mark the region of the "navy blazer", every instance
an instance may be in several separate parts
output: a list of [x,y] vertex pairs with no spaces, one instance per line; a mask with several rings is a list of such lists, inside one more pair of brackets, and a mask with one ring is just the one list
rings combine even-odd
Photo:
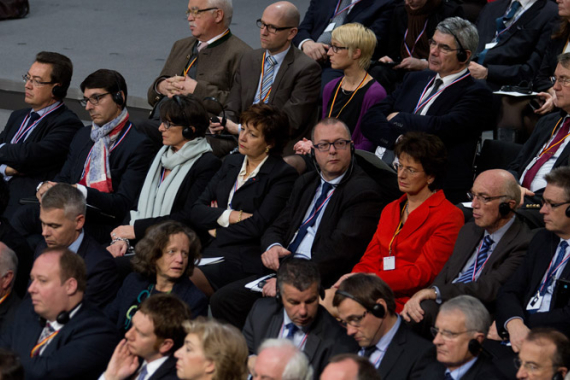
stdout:
[[[492,361],[483,356],[480,356],[469,370],[465,374],[461,376],[461,380],[479,380],[483,379],[488,380],[505,380],[505,378],[501,371],[492,363]],[[445,378],[446,367],[442,364],[434,360],[434,361],[427,366],[421,377],[422,380],[444,380]]]
[[[506,332],[504,325],[507,320],[514,317],[520,317],[526,326],[531,329],[537,327],[550,327],[558,330],[566,335],[570,335],[570,303],[561,308],[555,308],[558,285],[554,288],[550,312],[529,313],[526,309],[531,298],[535,296],[550,263],[556,251],[561,238],[554,233],[540,228],[531,241],[525,259],[522,264],[510,279],[501,288],[497,298],[496,307],[496,327],[500,334]],[[570,265],[566,265],[559,279],[570,280]]]
[[[531,82],[539,69],[554,26],[555,26],[558,13],[557,5],[550,0],[536,0],[536,2],[517,19],[508,30],[504,32],[496,46],[487,51],[483,64],[488,70],[487,82],[493,90],[498,90],[501,85],[517,85],[522,81]],[[497,31],[496,18],[504,16],[512,0],[498,0],[486,4],[479,15],[477,26],[479,37],[478,54],[484,49],[486,44],[492,41]]]
[[[484,128],[489,121],[488,111],[492,106],[492,93],[484,83],[469,76],[444,89],[429,108],[426,115],[414,114],[415,108],[426,86],[437,74],[432,71],[427,71],[407,73],[402,85],[378,104],[370,108],[363,118],[362,132],[365,137],[380,146],[392,149],[397,137],[409,131],[420,131],[436,135],[442,139],[448,151],[448,168],[443,190],[467,190],[471,187],[473,176],[472,167],[477,142]],[[399,113],[388,122],[386,117],[395,111]]]
[[[129,308],[133,305],[133,301],[139,296],[142,291],[148,289],[150,285],[155,284],[155,281],[151,281],[138,273],[131,273],[126,277],[113,302],[108,305],[105,309],[105,313],[112,322],[116,324],[116,328],[124,334],[126,332],[125,327],[126,314]],[[208,299],[190,280],[187,276],[182,276],[180,280],[175,283],[171,293],[177,296],[188,305],[191,311],[192,319],[201,316],[207,316],[208,306]]]
[[4,144],[0,149],[0,164],[4,164],[18,170],[23,176],[14,176],[9,182],[9,186],[11,195],[9,205],[4,215],[9,218],[18,207],[20,198],[35,196],[37,186],[39,182],[53,179],[61,168],[64,162],[74,135],[83,125],[77,116],[63,104],[60,108],[47,115],[35,128],[25,141],[15,144],[10,143],[25,118],[31,110],[30,108],[14,111],[10,116],[4,129],[0,134],[0,144]]
[[47,346],[41,355],[30,359],[30,354],[42,331],[43,327],[40,323],[39,316],[35,313],[30,298],[26,298],[22,303],[10,328],[0,336],[0,346],[11,350],[18,354],[25,371],[27,380],[41,380],[50,379],[57,380],[96,379],[105,369],[119,339],[116,329],[101,311],[84,302],[73,317],[63,327]]
[[[117,266],[112,255],[97,242],[87,233],[85,232],[83,240],[77,252],[78,255],[82,257],[85,263],[87,272],[87,288],[85,292],[85,299],[92,304],[102,308],[114,299],[119,282]],[[36,259],[47,246],[43,239],[36,248],[35,255]]]
[[[354,353],[360,348],[355,340],[347,335],[345,329],[319,304],[317,315],[308,330],[305,346],[303,350],[315,371],[315,378],[317,378],[334,355],[345,353]],[[250,354],[257,354],[258,349],[265,339],[278,338],[283,327],[284,315],[284,309],[282,304],[273,298],[262,298],[255,302],[248,316],[243,330],[243,334],[246,340]]]
[[[378,58],[385,54],[385,46],[388,40],[389,30],[390,23],[395,2],[394,0],[362,0],[354,6],[347,15],[344,23],[359,23],[369,28],[375,33],[377,40],[376,51],[373,57]],[[297,34],[293,41],[296,46],[305,39],[309,39],[316,41],[329,24],[339,0],[311,0],[309,7],[301,23]]]
[[[260,256],[263,251],[259,245],[259,240],[265,231],[277,217],[287,201],[295,180],[298,176],[297,171],[284,162],[281,157],[269,156],[255,177],[250,178],[246,183],[235,192],[232,201],[232,209],[252,213],[253,216],[238,223],[232,224],[225,228],[219,226],[217,220],[227,208],[230,191],[234,186],[244,160],[245,155],[237,154],[226,157],[222,167],[211,180],[206,189],[194,206],[191,213],[192,225],[199,229],[205,230],[216,229],[217,235],[203,250],[204,256],[232,256],[241,260],[244,270],[248,273],[259,273],[263,270]],[[210,207],[213,201],[217,202],[217,207]]]
[[564,37],[550,39],[547,45],[542,62],[533,82],[535,91],[545,91],[554,86],[550,78],[553,76],[558,63],[557,57],[562,53],[568,39],[568,36]]
[[176,367],[177,359],[171,354],[166,361],[158,368],[154,374],[146,380],[180,380],[177,376],[177,371]]

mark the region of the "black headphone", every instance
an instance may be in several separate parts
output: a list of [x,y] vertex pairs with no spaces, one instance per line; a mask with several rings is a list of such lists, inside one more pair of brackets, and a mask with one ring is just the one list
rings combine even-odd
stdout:
[[[186,115],[184,111],[184,106],[180,97],[181,96],[176,95],[172,97],[178,105],[180,107],[185,124],[183,126],[182,134],[184,138],[188,140],[192,140],[194,137],[195,133],[190,126],[190,121]],[[186,98],[189,99],[190,101],[190,98]]]
[[470,353],[474,356],[478,356],[481,352],[482,350],[482,346],[480,342],[476,339],[471,339],[468,344],[468,349]]
[[66,90],[61,85],[57,84],[52,88],[52,92],[53,96],[59,99],[63,99],[64,98],[66,94]]
[[570,207],[569,205],[566,209],[565,213],[566,217],[570,218]]
[[513,208],[512,210],[508,202],[503,202],[499,204],[499,214],[504,217],[506,217],[509,213],[514,212]]
[[557,372],[556,372],[552,378],[552,380],[564,380],[564,377],[560,371],[559,371]]
[[[70,314],[82,304],[80,303],[79,303],[69,311],[65,311],[65,310],[59,313],[56,318],[56,322],[62,325],[64,325],[69,322],[70,318]],[[42,327],[45,327],[47,321],[44,317],[39,317],[39,322]]]
[[374,303],[373,305],[369,305],[364,302],[358,298],[347,292],[339,290],[335,293],[340,295],[353,300],[361,305],[375,317],[380,319],[384,318],[386,314],[386,310],[383,305],[378,303]]
[[207,97],[203,98],[203,101],[213,101],[219,105],[222,111],[222,118],[221,122],[217,116],[215,116],[211,117],[211,122],[216,123],[220,123],[224,128],[226,125],[227,119],[224,107],[218,99],[214,97]]
[[451,29],[445,26],[440,25],[440,27],[444,28],[447,32],[453,36],[457,43],[459,47],[457,51],[457,58],[459,62],[466,62],[467,60],[467,51],[465,50],[457,36],[451,31]]

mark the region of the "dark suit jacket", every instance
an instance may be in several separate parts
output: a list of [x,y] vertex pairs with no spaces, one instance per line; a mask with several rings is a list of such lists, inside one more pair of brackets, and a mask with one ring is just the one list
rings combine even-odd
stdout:
[[[192,225],[201,230],[217,229],[217,236],[204,249],[204,256],[224,256],[228,260],[241,261],[245,273],[256,274],[261,273],[262,265],[260,256],[263,251],[259,245],[259,239],[266,230],[277,217],[287,201],[295,180],[298,176],[297,172],[279,157],[270,156],[261,168],[257,175],[249,180],[235,192],[232,201],[232,209],[252,213],[252,217],[224,228],[218,225],[217,220],[227,208],[230,191],[234,186],[244,160],[244,156],[240,154],[228,156],[224,161],[222,167],[210,182],[194,206],[191,215]],[[217,201],[217,207],[210,207],[213,201]]]
[[96,379],[105,369],[119,339],[115,329],[102,312],[91,306],[87,302],[83,302],[79,310],[52,340],[40,356],[30,358],[31,349],[35,346],[43,328],[39,322],[39,317],[34,311],[30,298],[24,300],[18,311],[12,326],[0,336],[0,346],[11,350],[18,354],[25,371],[27,380],[64,379],[74,380],[79,379]]
[[[487,82],[493,90],[498,90],[501,85],[517,85],[522,81],[532,81],[539,68],[554,25],[557,18],[557,5],[547,0],[537,0],[507,31],[503,33],[498,44],[487,52],[483,64],[488,70]],[[485,49],[485,44],[491,42],[495,36],[497,30],[496,19],[503,16],[512,0],[497,0],[486,5],[482,10],[478,18],[477,27],[479,35],[479,45],[477,49],[477,54]]]
[[176,365],[177,359],[171,354],[166,361],[160,366],[152,376],[146,380],[178,380],[177,373]]
[[[198,83],[193,94],[200,99],[207,97],[216,97],[223,105],[229,94],[242,54],[251,49],[247,44],[230,33],[228,35],[208,46],[199,53],[196,65],[196,79]],[[163,96],[155,91],[155,87],[160,80],[177,75],[182,75],[192,53],[193,46],[198,41],[193,37],[188,37],[175,42],[162,70],[159,76],[151,85],[148,90],[148,101],[153,107]],[[219,109],[210,111],[217,114]]]
[[[316,319],[310,325],[304,351],[315,371],[315,378],[317,378],[327,364],[330,358],[337,354],[354,352],[358,350],[358,345],[329,313],[323,307],[319,305]],[[249,350],[250,354],[257,354],[258,348],[265,339],[278,338],[283,325],[284,317],[284,309],[282,303],[272,298],[264,298],[255,302],[247,318],[243,331]]]
[[27,290],[29,279],[29,274],[33,265],[34,257],[34,253],[28,244],[25,238],[20,235],[10,224],[6,218],[0,216],[0,242],[5,244],[16,253],[18,260],[18,269],[16,277],[14,285],[14,291],[22,298],[27,294]]
[[[315,112],[320,93],[320,66],[313,60],[292,45],[282,63],[273,83],[268,103],[281,109],[288,115],[291,133],[304,131]],[[239,115],[253,104],[261,74],[262,59],[265,49],[244,52],[233,85],[226,104],[227,116],[234,121],[239,120]]]
[[[448,150],[448,174],[445,181],[444,190],[457,190],[466,191],[472,186],[472,166],[476,145],[482,131],[488,120],[488,111],[492,104],[492,94],[485,84],[480,81],[475,80],[470,76],[448,87],[438,96],[430,107],[426,115],[414,114],[414,110],[423,91],[431,79],[435,77],[435,72],[427,71],[408,73],[403,83],[396,91],[389,95],[380,103],[370,108],[363,120],[362,133],[371,141],[378,145],[392,149],[397,137],[409,131],[420,131],[437,135],[442,139]],[[385,117],[394,112],[400,113],[389,121]]]
[[[553,76],[558,63],[557,57],[562,53],[568,39],[568,36],[564,37],[550,39],[548,43],[538,72],[537,72],[533,82],[534,84],[534,90],[539,91],[544,91],[554,86],[550,78]],[[556,30],[556,28],[552,31]]]
[[39,182],[53,179],[62,167],[74,135],[83,125],[76,115],[64,105],[62,106],[45,117],[35,128],[26,140],[17,144],[10,143],[24,119],[30,113],[30,108],[14,111],[10,116],[5,128],[0,134],[0,144],[5,143],[0,149],[0,164],[5,164],[19,171],[23,176],[14,176],[9,182],[9,186],[11,195],[8,208],[3,215],[10,217],[19,205],[19,199],[25,197],[31,197],[35,196],[37,186]]
[[[483,379],[488,380],[504,380],[505,378],[500,370],[489,360],[480,356],[470,369],[461,378],[461,380],[479,380]],[[422,374],[421,379],[424,380],[445,380],[445,375],[446,367],[442,364],[434,360],[434,361],[427,366]]]
[[[536,293],[560,242],[560,238],[555,234],[542,228],[535,235],[529,245],[527,254],[522,264],[513,275],[501,288],[497,297],[496,312],[496,323],[497,329],[500,334],[505,332],[504,325],[507,320],[513,317],[520,317],[529,329],[536,327],[550,327],[558,330],[570,336],[570,304],[560,308],[555,308],[558,285],[554,289],[550,311],[532,314],[526,311],[527,304]],[[570,265],[566,265],[559,279],[570,280]]]
[[[120,286],[118,276],[116,264],[111,254],[106,250],[89,235],[85,232],[83,240],[77,252],[77,254],[84,259],[87,271],[87,287],[84,298],[92,304],[102,308],[114,299],[116,293],[116,289]],[[47,246],[44,240],[36,248],[35,255],[36,259]]]
[[[318,265],[322,280],[322,285],[328,287],[335,283],[341,275],[345,273],[356,264],[364,252],[368,243],[373,235],[381,212],[386,203],[385,199],[381,198],[379,186],[356,165],[351,173],[347,173],[343,179],[342,183],[337,186],[326,207],[312,245],[312,260]],[[286,248],[299,228],[314,197],[321,180],[320,174],[314,171],[302,176],[297,180],[287,204],[278,217],[261,239],[261,248],[265,251],[272,243],[278,243]]]
[[[352,8],[346,17],[344,23],[359,23],[369,28],[375,33],[377,40],[376,51],[373,57],[378,58],[385,54],[385,46],[388,38],[390,22],[395,2],[392,0],[362,0]],[[299,31],[293,41],[297,47],[304,39],[310,39],[316,41],[328,25],[338,3],[338,0],[311,0],[309,7],[299,27]]]
[[21,302],[20,298],[15,292],[11,292],[8,296],[0,305],[0,331],[2,331],[12,324],[17,310]]

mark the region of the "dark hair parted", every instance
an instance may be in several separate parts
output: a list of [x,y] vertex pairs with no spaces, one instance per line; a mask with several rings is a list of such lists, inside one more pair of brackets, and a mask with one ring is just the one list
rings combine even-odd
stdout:
[[82,257],[69,250],[68,248],[62,247],[55,247],[53,248],[47,248],[42,251],[41,255],[50,254],[57,254],[59,257],[60,280],[61,284],[71,278],[75,279],[77,283],[77,290],[84,293],[87,285],[87,275],[85,263]]
[[282,292],[284,283],[290,285],[301,291],[305,291],[314,284],[320,285],[321,281],[321,277],[317,266],[313,261],[297,258],[290,258],[292,259],[287,259],[282,262],[277,272],[277,288]]
[[156,261],[162,257],[167,246],[169,244],[170,236],[182,233],[186,235],[189,239],[188,258],[188,264],[184,272],[181,277],[191,275],[195,266],[200,259],[201,244],[196,234],[193,230],[179,222],[169,220],[152,226],[146,232],[144,238],[139,241],[135,248],[136,253],[132,261],[133,269],[137,272],[150,279],[155,280],[157,272],[156,267]]
[[529,342],[532,342],[538,345],[542,345],[540,341],[548,341],[552,343],[556,346],[555,356],[551,358],[552,362],[555,367],[565,367],[570,369],[570,340],[561,332],[553,328],[532,328],[528,334],[525,340]]
[[369,359],[363,356],[359,356],[355,354],[347,354],[340,354],[336,355],[330,359],[329,363],[339,363],[345,361],[352,361],[358,366],[357,380],[380,380],[381,378],[373,364],[369,360]]
[[191,312],[188,306],[174,294],[161,293],[153,295],[143,301],[137,311],[143,313],[152,320],[154,328],[154,333],[159,339],[157,346],[166,339],[172,339],[174,344],[169,353],[172,353],[182,346],[185,336],[185,331],[183,323],[191,318]]
[[124,100],[122,108],[126,107],[128,93],[126,81],[120,73],[114,70],[104,69],[99,69],[86,77],[84,81],[80,84],[80,88],[83,93],[87,89],[102,88],[113,95],[118,92],[123,92]]
[[447,151],[441,139],[434,135],[415,131],[409,132],[402,136],[396,145],[394,152],[399,159],[403,152],[421,164],[426,175],[434,177],[434,181],[428,185],[429,189],[433,191],[443,188],[442,187],[447,167]]
[[207,129],[209,126],[209,115],[202,101],[192,94],[188,94],[187,96],[176,96],[164,101],[160,108],[160,119],[163,121],[169,121],[174,124],[186,127],[190,126],[195,128],[194,137],[204,137]]
[[[389,314],[394,314],[396,307],[394,295],[391,289],[382,279],[375,275],[361,273],[357,273],[345,279],[340,285],[338,289],[352,295],[359,300],[363,302],[363,306],[368,310],[372,309],[378,299],[383,299],[386,303]],[[347,298],[337,292],[333,299],[333,306],[338,307],[341,302]]]
[[6,349],[0,348],[0,378],[3,380],[23,380],[25,379],[23,367],[17,355],[14,353]]
[[62,87],[62,99],[67,95],[67,91],[70,85],[73,72],[73,64],[69,58],[59,53],[42,51],[36,55],[35,61],[39,63],[51,65],[52,69],[51,76],[51,82],[57,83]]
[[270,149],[269,153],[275,155],[280,155],[289,139],[289,121],[287,115],[281,110],[273,105],[263,104],[254,104],[242,113],[240,117],[240,123],[248,125],[263,133],[265,142],[274,146]]

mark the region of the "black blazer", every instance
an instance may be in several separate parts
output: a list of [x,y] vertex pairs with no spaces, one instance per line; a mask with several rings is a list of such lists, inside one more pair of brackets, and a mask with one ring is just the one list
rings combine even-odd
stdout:
[[40,356],[30,358],[31,349],[35,346],[43,328],[39,321],[39,317],[34,311],[30,298],[26,298],[18,310],[12,326],[0,336],[0,346],[11,350],[18,355],[24,368],[27,380],[34,380],[57,379],[62,380],[91,379],[95,380],[105,369],[119,340],[116,330],[110,321],[101,312],[84,301],[77,312],[52,340]]
[[[500,370],[488,359],[482,356],[481,355],[469,370],[461,378],[461,380],[479,380],[483,379],[488,380],[504,380],[505,378]],[[422,380],[445,380],[445,375],[446,367],[442,364],[434,360],[434,361],[427,366],[421,377]]]
[[[317,378],[327,364],[330,358],[337,354],[344,353],[352,353],[358,350],[358,345],[355,340],[347,335],[345,330],[323,307],[319,305],[316,319],[312,323],[309,329],[304,351],[315,371],[315,378]],[[243,330],[243,334],[246,340],[250,354],[257,354],[258,348],[265,339],[278,338],[283,325],[284,317],[284,309],[282,303],[272,298],[263,298],[255,302],[248,316]]]
[[23,176],[14,176],[9,182],[9,186],[11,195],[8,208],[3,216],[10,217],[19,205],[19,198],[35,196],[37,186],[39,182],[53,179],[61,168],[64,162],[74,135],[83,125],[76,115],[64,105],[45,117],[35,128],[26,140],[17,144],[9,143],[15,135],[24,119],[31,112],[30,108],[14,111],[10,116],[4,129],[0,134],[0,144],[7,144],[0,148],[0,164],[4,164],[18,170]]
[[[374,233],[382,210],[387,202],[379,195],[381,191],[376,183],[355,164],[353,173],[347,173],[343,179],[342,183],[337,186],[326,207],[312,246],[312,260],[318,265],[322,280],[323,286],[328,287],[335,283],[339,277],[347,272],[359,261]],[[286,248],[299,228],[310,205],[321,180],[320,174],[314,171],[302,176],[297,180],[287,204],[278,217],[261,239],[261,248],[263,252],[273,243],[278,243]]]
[[[166,361],[158,368],[155,373],[146,380],[180,380],[177,376],[177,371],[176,367],[177,359],[173,355],[169,355]],[[140,366],[138,371],[140,370]],[[130,379],[131,377],[127,378]]]
[[[522,81],[532,81],[539,69],[548,43],[551,35],[552,28],[556,23],[558,13],[557,4],[547,0],[537,0],[507,31],[503,33],[498,44],[487,52],[483,64],[488,70],[487,84],[494,90],[498,90],[501,85],[517,85]],[[478,53],[484,50],[485,44],[491,42],[495,36],[497,30],[496,19],[504,15],[512,0],[498,0],[488,3],[482,9],[478,19],[477,26],[479,37]]]
[[[560,308],[554,308],[557,299],[556,295],[558,286],[555,286],[551,303],[551,310],[547,312],[536,313],[532,314],[527,312],[526,308],[530,300],[536,293],[560,242],[560,237],[553,233],[544,229],[540,229],[531,241],[524,261],[514,274],[501,288],[497,297],[496,312],[496,327],[500,334],[505,332],[504,325],[506,321],[513,317],[521,317],[526,326],[531,329],[535,327],[551,327],[560,331],[566,335],[570,335],[570,304]],[[570,265],[566,265],[559,279],[570,280]]]
[[[284,162],[280,157],[270,156],[261,168],[257,175],[249,180],[235,192],[232,201],[232,209],[252,213],[252,217],[224,228],[218,225],[217,220],[227,208],[229,195],[234,185],[244,160],[245,155],[237,154],[226,157],[221,168],[212,179],[192,209],[191,216],[192,225],[202,230],[216,229],[217,235],[203,250],[204,256],[225,256],[227,261],[229,255],[242,261],[243,269],[248,273],[259,273],[263,270],[260,256],[263,251],[259,246],[260,237],[276,218],[284,206],[291,191],[294,182],[298,175],[295,169]],[[217,202],[217,207],[209,207],[213,201]]]
[[[549,39],[540,68],[535,77],[533,82],[535,91],[545,91],[554,86],[550,78],[553,76],[558,63],[557,57],[562,53],[568,39],[568,36],[565,37]],[[555,24],[553,31],[557,31],[557,27]]]

